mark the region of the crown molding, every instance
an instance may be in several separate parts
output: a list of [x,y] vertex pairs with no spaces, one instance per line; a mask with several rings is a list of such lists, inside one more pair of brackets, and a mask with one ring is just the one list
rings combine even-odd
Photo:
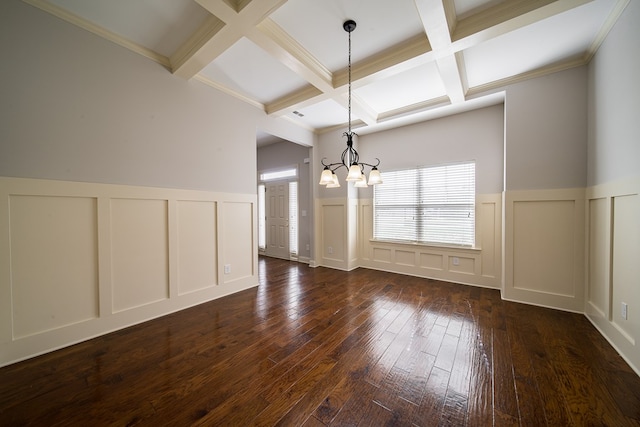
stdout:
[[630,0],[618,0],[615,5],[612,11],[591,44],[585,56],[586,62],[589,62],[593,57],[623,12],[624,10],[630,2]]
[[418,113],[422,112],[426,110],[451,104],[448,96],[440,96],[442,97],[435,98],[406,106],[379,114],[378,119],[378,123],[395,119]]
[[265,111],[265,105],[237,91],[231,89],[207,77],[200,74],[197,74],[192,78],[198,81],[227,94],[247,103],[264,111]]
[[63,20],[103,38],[154,61],[168,69],[171,67],[171,61],[166,57],[152,50],[138,44],[104,28],[44,0],[22,0],[23,2],[42,10]]
[[172,54],[170,60],[173,74],[184,74],[181,70],[189,60],[193,58],[202,47],[224,28],[225,24],[220,19],[213,15],[209,15],[203,24]]
[[266,105],[266,112],[270,115],[276,115],[279,113],[284,113],[284,110],[289,109],[294,107],[298,108],[302,108],[303,106],[317,102],[319,97],[326,95],[325,98],[331,98],[313,85],[308,85],[303,88],[274,101]]
[[483,10],[457,22],[452,38],[452,48],[456,51],[464,50],[483,42],[574,8],[594,0],[509,0]]
[[585,56],[582,57],[566,61],[539,68],[535,70],[517,75],[494,81],[481,85],[475,86],[469,89],[467,93],[468,96],[473,96],[482,94],[486,92],[501,88],[528,80],[541,77],[558,72],[585,65],[588,63]]

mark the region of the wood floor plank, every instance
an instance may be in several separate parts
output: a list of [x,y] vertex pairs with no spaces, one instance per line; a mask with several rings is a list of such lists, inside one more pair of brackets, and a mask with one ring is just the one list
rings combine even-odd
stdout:
[[268,425],[304,426],[389,425],[399,426],[580,425],[640,426],[640,379],[584,316],[501,300],[499,291],[364,269],[349,272],[308,266],[278,259],[259,258],[260,286],[0,369],[0,426],[38,425],[237,426]]
[[450,374],[449,372],[434,366],[430,373],[424,395],[417,410],[415,411],[413,422],[419,426],[432,426],[439,425],[442,415]]

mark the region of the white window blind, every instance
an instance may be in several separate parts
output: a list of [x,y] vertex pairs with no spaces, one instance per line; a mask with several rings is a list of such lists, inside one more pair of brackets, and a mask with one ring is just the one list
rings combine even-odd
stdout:
[[385,172],[383,176],[384,183],[374,187],[374,239],[389,240],[469,246],[473,246],[475,237],[475,162],[467,162],[406,170]]

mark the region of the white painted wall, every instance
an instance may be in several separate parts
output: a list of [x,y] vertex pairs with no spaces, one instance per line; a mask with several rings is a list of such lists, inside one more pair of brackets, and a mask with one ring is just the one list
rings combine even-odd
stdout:
[[[587,250],[586,312],[588,317],[640,375],[640,244],[640,125],[638,119],[640,115],[640,85],[637,80],[640,73],[640,50],[637,45],[640,38],[640,2],[630,1],[590,64],[588,78],[589,95],[588,184],[586,195]],[[627,304],[627,319],[622,316],[622,303]]]

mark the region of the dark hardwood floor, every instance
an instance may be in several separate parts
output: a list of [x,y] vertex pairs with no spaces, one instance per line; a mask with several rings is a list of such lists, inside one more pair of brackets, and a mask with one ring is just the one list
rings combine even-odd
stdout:
[[345,272],[266,258],[259,260],[260,283],[258,287],[23,362],[0,369],[0,424],[4,426],[39,425],[99,426],[103,425],[206,426],[324,426],[444,425],[601,426],[640,425],[640,379],[582,315],[501,301],[498,291],[362,269]]

